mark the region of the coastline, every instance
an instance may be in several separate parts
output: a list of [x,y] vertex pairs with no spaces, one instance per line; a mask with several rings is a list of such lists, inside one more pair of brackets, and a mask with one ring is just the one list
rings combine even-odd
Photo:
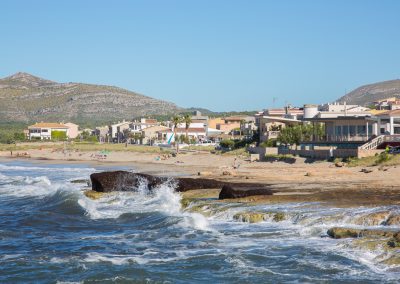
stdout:
[[[159,175],[185,177],[195,177],[199,176],[222,181],[271,184],[278,192],[272,196],[262,196],[243,198],[239,202],[264,203],[312,202],[321,202],[345,207],[358,206],[395,205],[400,203],[400,181],[396,178],[400,173],[400,167],[393,166],[382,168],[375,166],[368,169],[372,172],[364,173],[361,167],[336,167],[333,163],[322,161],[307,164],[305,159],[297,157],[295,164],[289,164],[282,162],[251,162],[246,158],[227,155],[217,155],[205,152],[189,152],[161,160],[158,153],[142,153],[117,151],[108,154],[105,160],[93,159],[97,151],[79,152],[70,152],[65,155],[61,152],[55,152],[51,149],[34,150],[28,150],[29,158],[11,157],[9,152],[5,151],[0,152],[0,161],[27,161],[37,164],[84,164],[103,169],[123,168],[154,175]],[[220,190],[210,189],[183,193],[193,199],[196,195],[209,198],[217,198]],[[237,169],[233,168],[236,163]]]

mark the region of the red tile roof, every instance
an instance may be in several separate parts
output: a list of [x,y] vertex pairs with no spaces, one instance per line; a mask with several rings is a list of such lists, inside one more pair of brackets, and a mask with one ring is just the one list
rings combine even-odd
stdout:
[[69,127],[63,124],[57,123],[46,123],[43,122],[39,123],[35,123],[35,124],[28,127],[28,129],[33,128],[63,128],[68,129]]

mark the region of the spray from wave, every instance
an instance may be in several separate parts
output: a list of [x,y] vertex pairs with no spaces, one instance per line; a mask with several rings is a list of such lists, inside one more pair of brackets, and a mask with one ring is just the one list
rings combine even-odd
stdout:
[[79,205],[86,210],[88,216],[93,219],[118,218],[125,214],[132,214],[159,213],[165,216],[178,218],[182,221],[178,224],[200,230],[209,230],[209,224],[206,218],[202,215],[198,213],[183,212],[181,203],[182,195],[174,190],[175,185],[173,181],[169,181],[149,191],[147,185],[147,181],[143,180],[138,187],[131,191],[115,192],[108,194],[98,200],[93,200],[83,196],[77,201]]

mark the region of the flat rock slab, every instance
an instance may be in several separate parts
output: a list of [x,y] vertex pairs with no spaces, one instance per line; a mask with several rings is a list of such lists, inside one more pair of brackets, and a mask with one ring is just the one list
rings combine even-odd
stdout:
[[241,186],[233,187],[236,185],[232,184],[228,184],[230,185],[224,185],[219,195],[219,200],[226,199],[243,198],[245,197],[259,195],[271,195],[275,192],[274,191],[268,188],[264,187],[245,187]]

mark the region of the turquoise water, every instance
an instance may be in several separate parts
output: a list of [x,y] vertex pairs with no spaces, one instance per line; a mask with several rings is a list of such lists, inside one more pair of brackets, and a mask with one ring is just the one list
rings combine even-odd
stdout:
[[[135,192],[117,193],[98,200],[91,200],[84,196],[81,184],[71,184],[69,180],[89,178],[90,173],[100,170],[91,167],[68,165],[41,165],[18,162],[0,163],[0,283],[61,283],[66,282],[89,283],[293,283],[347,282],[356,283],[398,282],[400,275],[399,267],[382,265],[382,251],[370,252],[351,246],[350,240],[334,240],[326,237],[326,230],[334,225],[344,225],[352,222],[354,216],[365,214],[373,210],[399,210],[396,206],[371,209],[367,208],[345,209],[324,207],[320,204],[302,204],[268,205],[249,207],[239,204],[224,204],[207,217],[183,210],[180,204],[181,196],[167,183],[151,194],[141,187]],[[287,220],[278,223],[270,220],[255,224],[240,222],[232,217],[242,211],[286,212]]]

